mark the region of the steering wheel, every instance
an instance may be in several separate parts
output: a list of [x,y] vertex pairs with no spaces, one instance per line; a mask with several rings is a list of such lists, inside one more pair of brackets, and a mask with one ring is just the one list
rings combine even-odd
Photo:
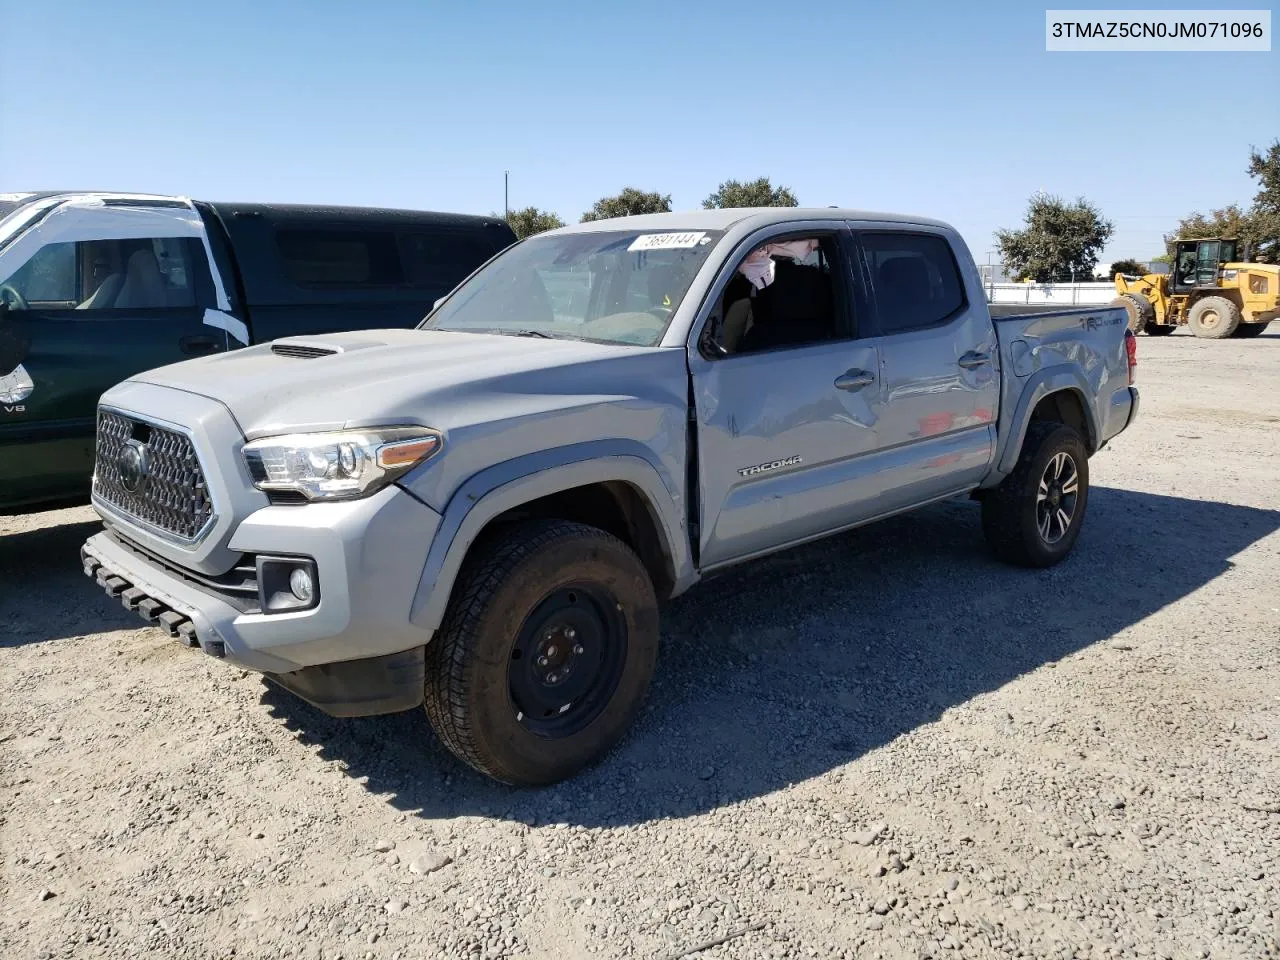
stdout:
[[19,291],[10,284],[0,284],[0,300],[8,304],[10,309],[23,310],[29,309],[28,303]]

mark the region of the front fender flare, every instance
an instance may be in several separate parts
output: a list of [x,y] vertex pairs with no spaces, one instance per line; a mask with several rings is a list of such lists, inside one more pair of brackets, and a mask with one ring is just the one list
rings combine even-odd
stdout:
[[410,613],[410,621],[419,628],[434,631],[441,625],[449,598],[467,552],[486,525],[497,515],[536,499],[576,487],[611,481],[629,483],[642,494],[653,514],[665,554],[671,559],[676,594],[684,591],[698,578],[691,557],[683,504],[677,488],[646,458],[633,452],[619,452],[619,445],[578,444],[560,451],[550,451],[560,462],[547,463],[547,453],[520,458],[483,470],[462,485],[449,500],[426,560]]

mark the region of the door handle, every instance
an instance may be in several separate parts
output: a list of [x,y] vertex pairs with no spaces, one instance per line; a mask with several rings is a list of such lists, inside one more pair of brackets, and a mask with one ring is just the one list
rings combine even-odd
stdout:
[[976,351],[969,351],[960,357],[957,363],[968,370],[991,363],[991,356],[987,353]]
[[221,348],[219,342],[215,337],[200,335],[180,337],[179,345],[183,353],[190,355],[198,355],[216,352]]
[[850,370],[835,379],[834,384],[837,389],[848,391],[856,391],[875,382],[875,375],[865,370]]

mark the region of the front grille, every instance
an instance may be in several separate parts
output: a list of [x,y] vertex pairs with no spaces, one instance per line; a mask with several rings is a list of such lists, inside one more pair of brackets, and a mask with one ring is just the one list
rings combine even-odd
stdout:
[[[202,468],[191,440],[184,434],[101,408],[98,419],[94,491],[101,499],[142,525],[187,542],[195,541],[205,530],[213,515],[213,507]],[[130,455],[129,448],[139,451]]]

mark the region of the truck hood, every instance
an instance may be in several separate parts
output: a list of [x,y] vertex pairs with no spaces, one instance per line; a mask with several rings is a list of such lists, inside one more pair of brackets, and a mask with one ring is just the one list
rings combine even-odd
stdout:
[[247,439],[288,433],[416,423],[446,430],[461,416],[483,417],[486,405],[509,404],[519,396],[523,412],[563,405],[565,393],[582,402],[613,398],[626,390],[616,374],[624,363],[632,372],[631,380],[650,364],[639,357],[669,354],[670,350],[564,340],[444,331],[391,329],[292,338],[154,369],[131,378],[215,399],[230,409]]

